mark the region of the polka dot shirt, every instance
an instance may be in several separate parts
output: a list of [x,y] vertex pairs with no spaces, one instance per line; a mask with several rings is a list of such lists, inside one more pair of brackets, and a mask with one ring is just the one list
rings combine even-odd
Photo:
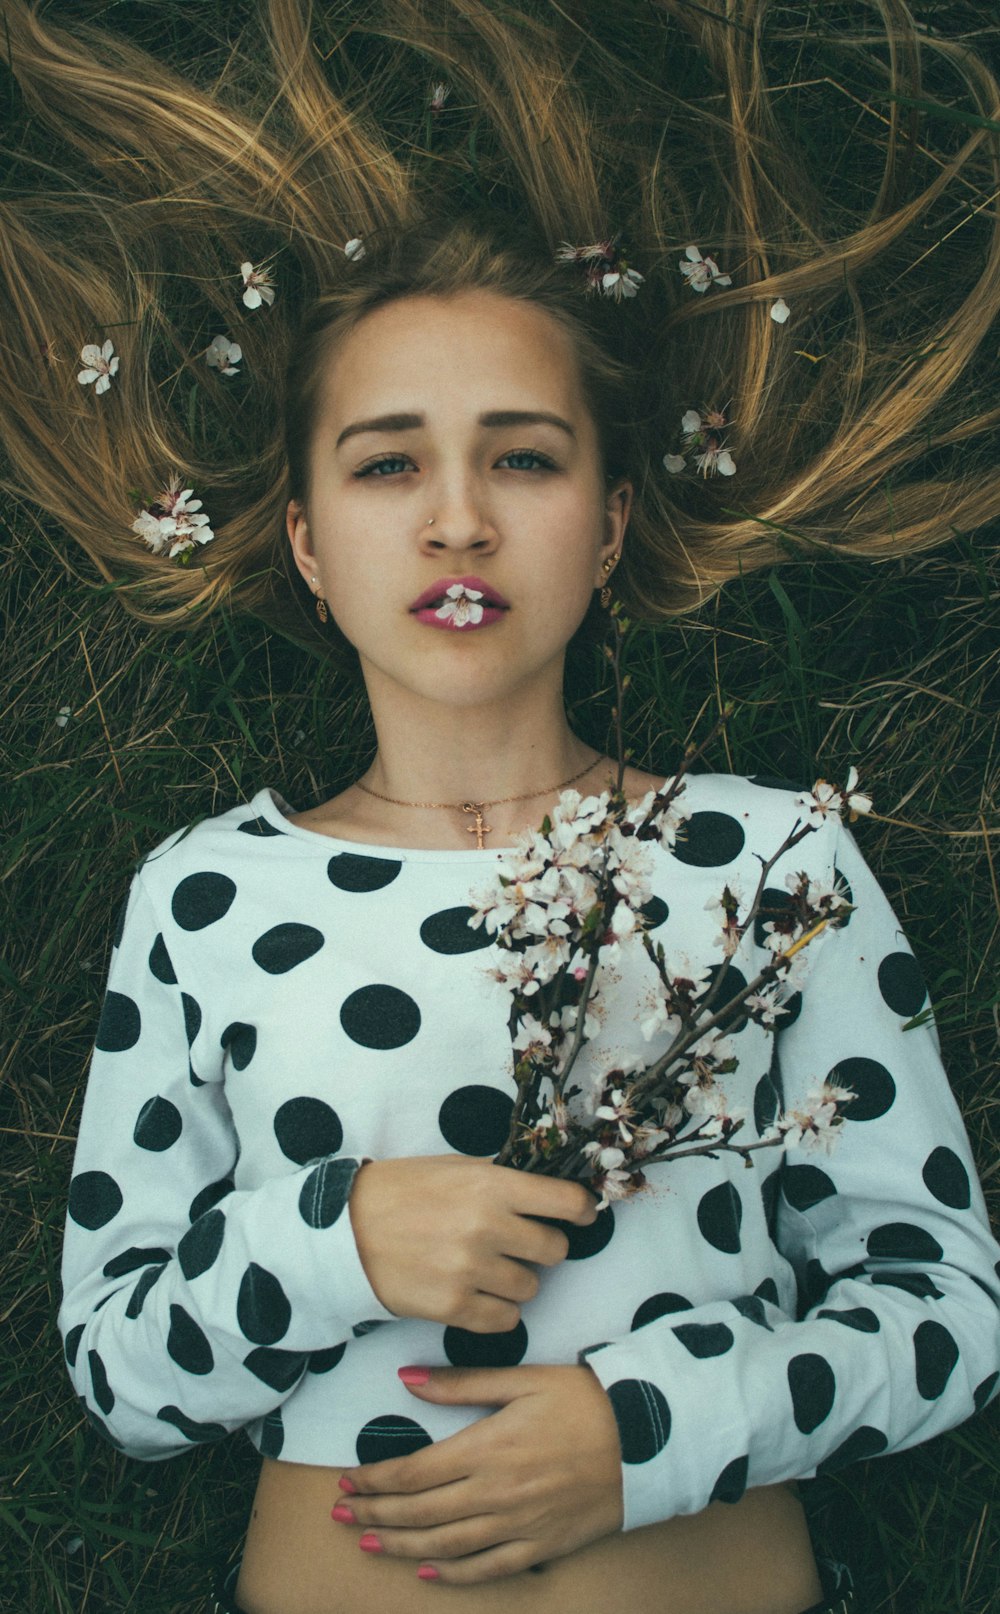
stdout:
[[[400,1364],[588,1363],[606,1390],[619,1427],[627,1529],[741,1497],[745,1488],[819,1473],[932,1438],[988,1403],[1000,1373],[1000,1251],[991,1234],[962,1119],[943,1071],[920,969],[848,829],[832,819],[774,866],[767,904],[787,902],[786,873],[844,881],[855,906],[846,925],[809,946],[805,977],[776,1033],[743,1018],[732,1031],[739,1069],[724,1080],[730,1106],[747,1106],[746,1142],[828,1077],[857,1093],[832,1154],[760,1149],[749,1166],[732,1154],[653,1164],[648,1189],[571,1233],[568,1259],[542,1276],[513,1331],[488,1335],[392,1315],[371,1288],[355,1244],[346,1200],[363,1159],[448,1153],[491,1159],[505,1138],[514,1094],[506,993],[486,974],[495,954],[490,933],[467,922],[498,853],[364,847],[297,827],[279,793],[264,788],[250,802],[166,839],[139,867],[118,926],[70,1183],[60,1320],[70,1374],[95,1426],[129,1455],[158,1460],[244,1427],[260,1453],[300,1463],[351,1465],[409,1452],[463,1428],[486,1409],[415,1404],[395,1375]],[[649,919],[667,954],[719,965],[718,920],[706,907],[736,878],[747,894],[797,817],[792,791],[757,780],[706,774],[689,778],[687,830],[671,853],[657,846]],[[640,948],[622,954],[598,1000],[598,1029],[578,1073],[663,1049],[640,1032],[653,1007],[651,966]],[[765,959],[762,920],[726,976],[735,991]]]

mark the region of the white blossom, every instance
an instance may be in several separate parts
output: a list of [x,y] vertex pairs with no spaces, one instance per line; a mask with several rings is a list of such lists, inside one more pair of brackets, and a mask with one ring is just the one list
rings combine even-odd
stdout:
[[202,501],[190,498],[193,488],[182,489],[180,477],[174,472],[167,486],[152,503],[161,507],[159,515],[152,510],[142,510],[132,525],[132,531],[148,544],[153,553],[158,555],[166,552],[171,559],[211,540],[215,535],[209,523],[209,517],[202,512]]
[[240,273],[244,281],[243,304],[250,309],[258,309],[264,301],[269,305],[274,304],[275,293],[269,271],[263,267],[257,268],[251,261],[244,261],[240,266]]
[[447,588],[445,600],[435,612],[436,617],[444,621],[450,620],[455,627],[463,627],[467,621],[477,625],[483,618],[483,606],[477,603],[483,598],[482,591],[469,588],[459,582]]
[[450,93],[450,88],[443,81],[433,84],[429,104],[431,112],[437,112],[441,110]]
[[680,261],[679,268],[692,290],[698,293],[704,293],[714,284],[721,286],[729,286],[732,282],[730,276],[721,272],[715,260],[710,257],[702,257],[700,250],[696,245],[688,245],[685,249],[685,260]]
[[669,454],[663,455],[663,464],[667,471],[672,474],[677,474],[683,471],[686,467],[687,463],[683,455]]
[[552,1040],[551,1032],[541,1022],[529,1014],[524,1019],[516,1035],[512,1040],[512,1045],[515,1050],[525,1052],[529,1050],[537,1051],[550,1047]]
[[56,726],[62,727],[66,726],[72,713],[72,709],[69,705],[60,707],[58,714],[54,720]]
[[637,293],[639,285],[643,283],[645,277],[633,269],[628,268],[623,271],[613,271],[603,274],[601,283],[604,295],[612,297],[617,300],[634,297]]
[[343,250],[347,258],[352,261],[360,261],[366,256],[362,238],[352,238],[346,242]]
[[96,383],[95,393],[100,394],[109,390],[111,378],[117,374],[120,362],[119,357],[114,356],[114,348],[111,339],[107,339],[101,348],[94,344],[87,344],[81,349],[80,357],[86,367],[78,373],[77,379],[80,384]]
[[783,298],[779,297],[772,304],[769,311],[772,320],[779,324],[783,324],[788,320],[790,313],[790,308]]
[[777,1129],[783,1137],[786,1148],[800,1148],[807,1152],[832,1152],[842,1121],[836,1106],[855,1097],[855,1091],[826,1082],[808,1094],[801,1109],[794,1109],[782,1115],[777,1122]]
[[219,369],[222,375],[231,376],[239,373],[236,366],[242,358],[242,349],[238,344],[230,342],[228,338],[222,335],[216,335],[205,354],[206,361],[211,367]]
[[729,450],[723,447],[707,448],[703,453],[696,456],[694,463],[703,476],[718,474],[728,477],[735,474],[737,468]]

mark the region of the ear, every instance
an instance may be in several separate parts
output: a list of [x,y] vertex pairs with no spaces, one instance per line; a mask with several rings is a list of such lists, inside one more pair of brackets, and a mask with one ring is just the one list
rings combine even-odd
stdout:
[[[624,542],[627,525],[630,517],[634,494],[633,485],[627,479],[616,482],[607,496],[605,507],[604,538],[599,557],[602,562],[612,556],[616,558],[620,555]],[[601,583],[607,580],[602,576]]]
[[307,584],[316,573],[317,565],[313,550],[307,521],[302,503],[297,500],[290,500],[286,509],[286,528],[295,564]]

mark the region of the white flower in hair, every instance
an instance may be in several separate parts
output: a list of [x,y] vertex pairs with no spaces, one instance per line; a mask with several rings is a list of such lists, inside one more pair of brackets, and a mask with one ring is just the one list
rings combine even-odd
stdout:
[[605,273],[602,277],[602,288],[604,295],[612,297],[616,300],[634,297],[637,293],[639,285],[643,283],[644,276],[633,269]]
[[450,89],[444,82],[437,82],[432,87],[431,99],[429,104],[431,112],[437,112],[441,110],[450,93]]
[[269,305],[274,304],[275,294],[269,272],[265,269],[255,267],[251,261],[245,261],[239,266],[244,283],[243,302],[249,309],[258,309],[264,301]]
[[680,272],[686,279],[691,289],[700,294],[705,292],[714,284],[721,286],[728,286],[732,283],[730,275],[721,272],[716,261],[710,257],[702,257],[700,249],[694,244],[685,247],[685,259],[679,263]]
[[736,473],[736,465],[728,449],[720,446],[710,446],[702,453],[695,456],[694,463],[703,476],[718,474],[725,476],[730,476]]
[[352,238],[345,245],[343,249],[345,254],[350,261],[360,261],[365,255],[365,249],[363,243],[362,238]]
[[672,474],[677,474],[683,471],[686,467],[686,461],[683,455],[669,454],[663,456],[662,462],[667,471]]
[[783,298],[779,297],[772,304],[769,312],[772,320],[779,324],[784,324],[790,316],[790,308]]
[[95,344],[87,344],[81,349],[80,357],[86,367],[78,373],[77,379],[80,384],[96,383],[95,392],[101,394],[109,389],[111,378],[117,374],[120,362],[119,357],[114,356],[113,342],[108,338],[100,348]]
[[145,542],[156,556],[167,552],[169,558],[187,555],[198,545],[203,545],[215,537],[208,518],[202,511],[202,500],[191,499],[192,488],[182,489],[180,476],[175,472],[171,476],[166,488],[151,503],[159,508],[159,513],[151,509],[141,510],[131,529]]
[[206,360],[211,367],[219,369],[222,375],[231,376],[240,373],[235,367],[242,358],[242,350],[238,344],[232,343],[224,335],[218,335],[213,340],[205,354]]

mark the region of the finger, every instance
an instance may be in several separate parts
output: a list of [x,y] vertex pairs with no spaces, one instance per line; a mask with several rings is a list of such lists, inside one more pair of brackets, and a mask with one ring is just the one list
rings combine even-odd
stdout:
[[533,1269],[520,1261],[506,1256],[498,1256],[485,1263],[476,1283],[480,1292],[520,1305],[525,1303],[537,1294],[540,1284],[539,1276]]
[[406,1456],[372,1463],[344,1471],[342,1478],[350,1486],[351,1504],[353,1508],[353,1495],[408,1495],[469,1478],[474,1454],[466,1452],[468,1430],[463,1430]]
[[469,1332],[488,1334],[509,1332],[516,1328],[520,1319],[520,1312],[516,1303],[498,1298],[491,1294],[477,1293],[467,1299],[456,1324]]
[[510,1257],[538,1265],[555,1266],[565,1259],[569,1249],[569,1239],[565,1230],[556,1223],[550,1223],[534,1217],[518,1216],[512,1218],[509,1228],[504,1228],[503,1252]]
[[596,1197],[581,1183],[502,1167],[497,1169],[510,1172],[519,1182],[510,1184],[511,1194],[510,1205],[518,1214],[571,1222],[588,1225],[596,1219]]
[[[410,1393],[424,1400],[439,1404],[501,1406],[538,1388],[532,1382],[531,1366],[527,1368],[462,1368],[456,1367],[428,1369],[404,1368],[397,1370]],[[474,1424],[471,1430],[461,1431],[450,1439],[458,1443],[464,1434],[467,1439],[475,1428]],[[429,1372],[429,1376],[422,1384],[414,1378],[417,1371]]]
[[484,1511],[482,1500],[476,1498],[474,1486],[469,1481],[461,1480],[411,1494],[379,1495],[356,1495],[340,1506],[346,1508],[351,1517],[342,1512],[338,1515],[338,1522],[355,1524],[365,1529],[427,1530],[470,1518]]
[[502,1544],[510,1527],[500,1515],[480,1515],[430,1528],[401,1529],[382,1526],[365,1532],[359,1541],[360,1550],[387,1557],[442,1560],[462,1558]]
[[423,1560],[418,1571],[419,1578],[432,1578],[421,1574],[421,1570],[433,1571],[433,1579],[444,1585],[465,1585],[497,1580],[528,1570],[534,1564],[543,1561],[536,1544],[532,1541],[519,1539],[501,1543],[493,1547],[463,1558],[451,1559],[436,1557]]

